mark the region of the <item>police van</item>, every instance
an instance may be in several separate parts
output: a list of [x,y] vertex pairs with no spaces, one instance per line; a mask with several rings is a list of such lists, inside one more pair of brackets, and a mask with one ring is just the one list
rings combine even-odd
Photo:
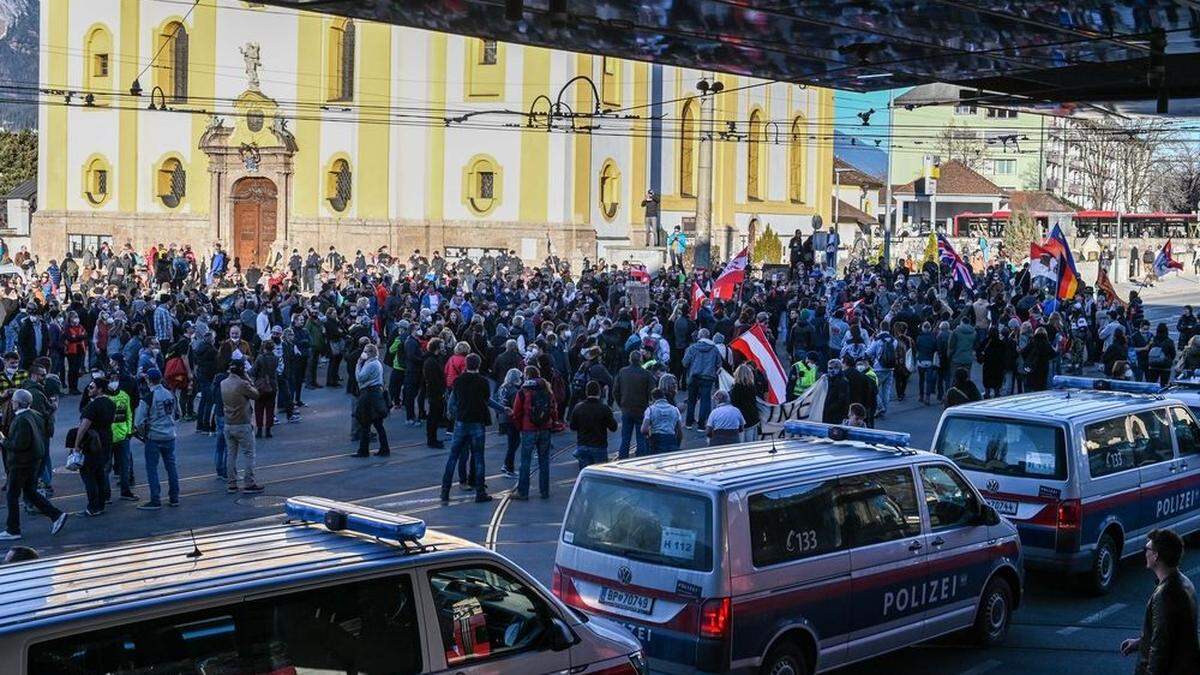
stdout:
[[93,550],[0,567],[0,674],[17,675],[156,673],[390,673],[592,673],[637,675],[646,669],[638,644],[618,625],[585,617],[561,604],[525,572],[497,554],[469,542],[427,530],[419,519],[318,498],[298,497],[286,501],[287,524]]
[[643,644],[652,671],[815,674],[951,632],[969,629],[986,645],[1003,641],[1023,587],[1021,551],[1015,527],[1001,519],[947,458],[907,448],[909,435],[793,421],[786,430],[799,438],[685,451],[590,466],[578,476],[560,534],[551,590],[569,606],[623,623]]
[[1052,390],[987,400],[952,407],[944,412],[935,435],[932,450],[953,460],[975,484],[995,510],[1016,523],[1029,567],[1081,574],[1092,591],[1103,594],[1112,588],[1120,559],[1140,553],[1147,534],[1156,527],[1169,527],[1184,535],[1200,528],[1200,426],[1187,406],[1175,399],[1161,396],[1157,384],[1059,376],[1052,381]]
[[1191,409],[1194,415],[1200,416],[1200,371],[1188,371],[1161,390],[1162,395],[1181,401]]

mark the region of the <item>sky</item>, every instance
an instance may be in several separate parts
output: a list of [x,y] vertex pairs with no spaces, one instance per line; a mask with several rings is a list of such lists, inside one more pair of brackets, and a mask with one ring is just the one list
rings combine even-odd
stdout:
[[[835,90],[835,129],[837,137],[834,147],[836,156],[864,171],[874,174],[883,179],[886,173],[886,141],[883,149],[876,149],[867,144],[851,145],[848,138],[863,130],[861,119],[857,117],[857,113],[872,109],[876,111],[870,116],[870,127],[887,129],[890,113],[888,108],[889,94],[887,90],[868,93],[863,93]],[[897,96],[905,92],[907,88],[894,90]]]

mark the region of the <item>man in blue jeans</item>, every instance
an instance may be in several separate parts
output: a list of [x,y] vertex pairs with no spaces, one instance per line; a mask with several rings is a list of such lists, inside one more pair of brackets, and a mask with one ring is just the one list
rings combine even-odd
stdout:
[[648,447],[647,438],[640,430],[646,409],[651,403],[651,392],[654,388],[653,376],[642,366],[643,355],[640,349],[635,349],[629,356],[629,364],[618,372],[614,386],[614,398],[620,410],[621,442],[618,451],[618,459],[628,458],[632,438],[636,437],[636,456],[646,456]]
[[[686,420],[686,428],[692,429],[698,418],[700,431],[704,431],[704,425],[711,411],[712,387],[716,382],[721,361],[721,355],[715,344],[710,338],[710,330],[701,328],[697,333],[698,341],[689,346],[683,356],[683,366],[686,370],[688,382],[688,390]],[[699,402],[699,417],[695,416],[697,402]]]
[[475,488],[475,502],[486,502],[494,499],[486,492],[484,455],[485,439],[485,427],[491,424],[491,414],[488,408],[508,413],[509,409],[491,400],[488,381],[479,373],[481,357],[473,353],[466,356],[466,371],[455,378],[451,394],[454,425],[449,456],[443,472],[440,499],[443,504],[449,503],[449,493],[455,470],[465,453],[469,453],[471,467],[466,486]]
[[135,426],[142,431],[145,445],[145,459],[150,496],[148,501],[138,506],[139,510],[156,510],[161,508],[158,465],[160,457],[168,476],[168,505],[174,507],[179,505],[179,481],[175,458],[175,424],[178,412],[175,396],[162,383],[162,374],[157,368],[150,368],[145,375],[150,387],[149,396],[140,402],[135,416]]

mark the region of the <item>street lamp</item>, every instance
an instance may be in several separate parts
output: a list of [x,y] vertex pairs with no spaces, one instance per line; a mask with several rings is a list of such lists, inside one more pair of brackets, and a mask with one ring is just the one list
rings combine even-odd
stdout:
[[700,145],[697,166],[698,179],[696,201],[696,220],[697,242],[695,249],[695,267],[707,270],[711,265],[711,238],[713,135],[714,107],[712,96],[724,90],[723,83],[715,80],[710,84],[706,78],[702,78],[696,85],[701,97],[701,108],[702,130],[699,140]]

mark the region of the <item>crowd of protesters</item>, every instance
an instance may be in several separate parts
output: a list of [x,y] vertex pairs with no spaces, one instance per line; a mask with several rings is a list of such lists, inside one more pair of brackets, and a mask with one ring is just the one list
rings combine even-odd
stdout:
[[[893,269],[856,260],[841,264],[810,235],[797,234],[787,246],[787,267],[769,280],[752,273],[728,299],[693,301],[692,288],[712,289],[713,271],[692,269],[682,251],[660,272],[585,260],[576,268],[553,256],[531,267],[509,250],[449,259],[436,252],[394,258],[386,247],[345,257],[338,249],[278,252],[270,265],[244,264],[218,246],[200,256],[188,246],[159,245],[142,252],[108,245],[41,266],[22,260],[28,276],[7,276],[0,299],[5,369],[0,379],[9,515],[6,539],[20,536],[19,501],[61,527],[67,518],[52,505],[56,465],[77,469],[87,494],[86,516],[101,516],[115,497],[149,511],[180,504],[175,444],[185,425],[212,438],[213,468],[232,494],[263,491],[255,473],[256,449],[276,436],[278,424],[303,424],[305,391],[334,386],[347,392],[355,457],[390,454],[388,420],[423,427],[429,449],[448,449],[440,496],[447,502],[454,482],[487,502],[483,449],[489,428],[505,438],[504,474],[517,480],[511,499],[529,499],[535,472],[539,497],[548,497],[553,434],[572,430],[580,466],[610,459],[608,434],[616,431],[616,458],[677,450],[693,432],[715,445],[756,439],[767,376],[729,344],[758,323],[788,370],[787,399],[799,397],[827,374],[822,420],[869,427],[888,414],[893,400],[946,405],[1047,387],[1051,375],[1098,368],[1110,377],[1167,381],[1173,373],[1200,368],[1200,322],[1187,308],[1172,340],[1165,324],[1149,326],[1136,292],[1126,301],[1085,286],[1075,299],[1057,301],[1052,287],[1000,254],[967,285],[933,261]],[[78,395],[79,422],[65,434],[64,454],[51,453],[55,411]],[[134,491],[143,478],[149,494]],[[163,499],[160,466],[168,482]]]

